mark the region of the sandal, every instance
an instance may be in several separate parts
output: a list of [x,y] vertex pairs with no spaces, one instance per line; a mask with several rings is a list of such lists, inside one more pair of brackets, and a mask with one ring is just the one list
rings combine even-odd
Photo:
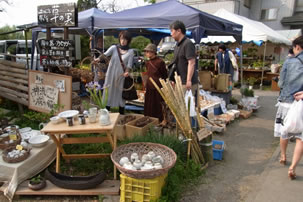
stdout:
[[288,177],[291,179],[289,180],[293,180],[296,179],[296,175],[294,171],[294,170],[289,168],[288,173]]
[[284,158],[280,157],[279,163],[283,165],[286,165],[286,158]]

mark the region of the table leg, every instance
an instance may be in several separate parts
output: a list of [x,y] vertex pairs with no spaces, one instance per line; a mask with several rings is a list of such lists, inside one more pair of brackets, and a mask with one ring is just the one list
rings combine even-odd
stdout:
[[[113,135],[113,142],[114,140],[113,144],[114,146],[113,150],[115,150],[117,145],[117,138],[115,133],[111,132],[112,137]],[[115,165],[114,166],[114,180],[118,179],[117,178],[117,169]]]

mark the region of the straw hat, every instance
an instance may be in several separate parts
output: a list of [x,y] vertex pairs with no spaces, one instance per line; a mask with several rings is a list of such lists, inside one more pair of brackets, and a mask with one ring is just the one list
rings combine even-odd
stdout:
[[144,49],[144,51],[150,51],[156,53],[157,52],[157,48],[155,44],[151,44],[151,43],[147,45]]

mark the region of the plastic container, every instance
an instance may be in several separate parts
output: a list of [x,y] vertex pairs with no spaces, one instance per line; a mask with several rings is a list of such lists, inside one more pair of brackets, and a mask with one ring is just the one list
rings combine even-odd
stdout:
[[137,179],[129,177],[123,174],[120,174],[120,202],[149,202],[149,201],[158,199],[161,195],[161,190],[165,183],[165,179],[167,176],[167,174],[151,179]]
[[[224,141],[214,140],[212,141],[213,151],[213,159],[216,160],[222,160],[223,158],[224,145]],[[221,149],[217,149],[213,147],[216,145],[221,145]]]

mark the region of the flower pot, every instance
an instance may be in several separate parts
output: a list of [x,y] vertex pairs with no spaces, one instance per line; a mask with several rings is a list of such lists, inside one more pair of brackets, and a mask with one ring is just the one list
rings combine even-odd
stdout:
[[36,183],[31,180],[28,182],[28,187],[31,189],[37,191],[35,190],[40,190],[46,187],[46,182],[45,178],[41,177],[40,179],[41,179],[39,183]]

